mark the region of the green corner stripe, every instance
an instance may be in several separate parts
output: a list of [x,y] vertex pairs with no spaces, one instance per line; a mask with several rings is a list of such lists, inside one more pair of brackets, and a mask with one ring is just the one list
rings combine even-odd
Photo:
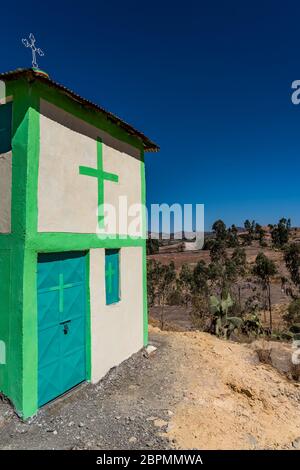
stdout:
[[88,251],[86,255],[86,300],[87,304],[86,317],[86,378],[89,382],[91,379],[91,365],[92,357],[91,334],[91,317],[90,294],[90,252]]

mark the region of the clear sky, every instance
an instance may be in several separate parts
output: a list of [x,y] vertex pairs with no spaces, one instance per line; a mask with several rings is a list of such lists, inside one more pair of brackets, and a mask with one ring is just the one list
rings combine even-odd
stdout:
[[145,133],[161,146],[160,153],[146,155],[148,203],[205,203],[206,229],[218,218],[222,218],[226,223],[241,225],[246,218],[253,218],[262,224],[273,223],[283,216],[291,217],[293,225],[300,225],[300,107],[291,103],[291,82],[300,78],[300,3],[296,1],[201,1],[119,1],[23,1],[16,0],[1,4],[1,72],[31,65],[30,51],[22,46],[21,39],[33,31],[45,55],[38,63],[52,78],[115,113]]

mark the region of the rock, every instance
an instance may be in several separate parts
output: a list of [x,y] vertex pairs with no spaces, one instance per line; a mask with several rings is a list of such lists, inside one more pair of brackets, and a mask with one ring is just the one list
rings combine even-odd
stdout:
[[145,349],[144,354],[144,356],[148,358],[152,355],[157,351],[157,348],[154,346],[149,344]]
[[172,423],[168,423],[166,430],[167,433],[171,431],[175,428],[175,425]]
[[168,422],[162,419],[157,419],[154,421],[154,425],[157,427],[163,427],[168,425]]
[[249,442],[253,447],[257,446],[258,443],[256,438],[253,435],[249,434],[247,436]]
[[131,438],[130,436],[129,443],[136,443],[137,442],[137,438],[133,436]]
[[131,384],[131,386],[130,384],[128,388],[131,390],[132,390],[136,389],[137,385],[135,385]]
[[299,450],[300,448],[300,437],[296,438],[292,443],[292,445],[294,448]]
[[57,430],[54,430],[53,433],[55,435],[59,434],[58,433]]
[[158,418],[154,416],[149,416],[151,417],[146,418],[146,421],[153,421],[157,419],[158,419]]
[[170,410],[167,411],[168,416],[173,416],[174,413]]

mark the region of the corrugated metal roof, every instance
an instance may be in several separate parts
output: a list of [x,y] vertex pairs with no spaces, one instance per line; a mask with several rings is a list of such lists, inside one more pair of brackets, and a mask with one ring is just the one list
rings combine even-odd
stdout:
[[115,124],[119,126],[129,134],[138,138],[142,141],[145,151],[156,152],[160,149],[157,145],[142,133],[115,115],[96,104],[82,97],[73,91],[62,85],[54,81],[45,75],[42,75],[38,70],[30,69],[32,68],[26,69],[21,68],[13,71],[2,73],[0,73],[0,80],[7,81],[17,79],[23,76],[27,78],[30,81],[38,80],[46,84],[55,88],[63,93],[73,100],[83,105],[88,108],[90,108],[102,113]]

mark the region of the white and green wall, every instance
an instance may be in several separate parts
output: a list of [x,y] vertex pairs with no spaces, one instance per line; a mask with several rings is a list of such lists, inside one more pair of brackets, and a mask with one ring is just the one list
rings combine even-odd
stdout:
[[[105,237],[97,236],[97,228],[103,224],[103,216],[97,209],[99,202],[109,203],[118,208],[118,197],[127,196],[128,204],[145,203],[144,145],[140,138],[127,132],[100,111],[83,105],[45,80],[31,80],[25,75],[6,82],[7,104],[0,104],[0,128],[8,127],[4,135],[10,135],[9,143],[0,137],[0,294],[1,298],[0,339],[6,346],[6,364],[0,364],[0,391],[10,399],[19,414],[26,418],[36,413],[39,405],[39,340],[38,261],[43,253],[82,253],[84,257],[86,306],[85,327],[85,380],[96,382],[112,367],[118,364],[147,343],[147,330],[145,213],[141,215],[142,235],[136,236],[128,231],[119,233],[119,229]],[[117,253],[119,288],[118,298],[110,303],[107,291],[107,261],[110,253]]]

